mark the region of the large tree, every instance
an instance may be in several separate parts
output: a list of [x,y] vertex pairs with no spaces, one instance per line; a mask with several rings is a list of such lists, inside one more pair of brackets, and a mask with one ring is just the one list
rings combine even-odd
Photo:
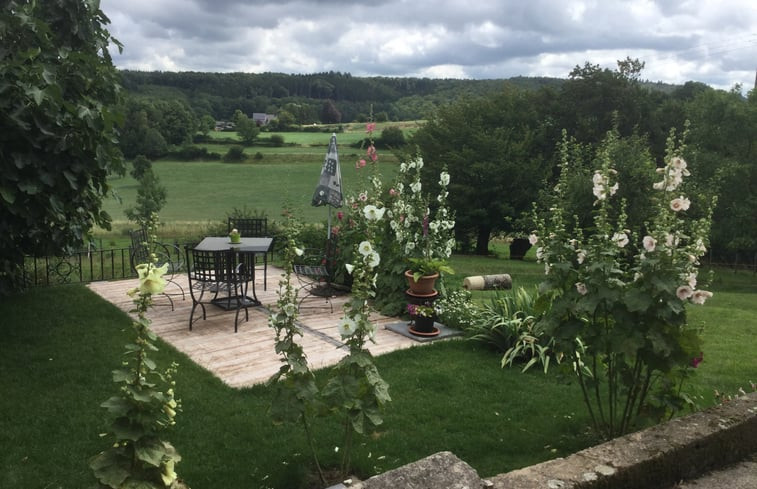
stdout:
[[25,253],[58,253],[81,244],[86,233],[95,225],[109,227],[110,217],[101,210],[102,200],[109,190],[106,178],[113,169],[123,170],[115,131],[121,115],[114,108],[119,101],[120,86],[107,47],[114,41],[104,27],[109,21],[95,1],[75,0],[52,0],[37,2],[19,0],[6,2],[0,14],[0,158],[2,165],[0,177],[0,292],[16,286]]
[[451,176],[449,201],[456,214],[456,238],[465,248],[474,241],[476,254],[487,254],[491,234],[500,231],[510,232],[515,230],[514,223],[528,211],[546,177],[546,165],[542,153],[544,145],[541,139],[541,124],[530,93],[507,86],[495,96],[469,99],[443,107],[414,136],[413,141],[422,152],[429,180],[438,178],[439,171],[446,166]]

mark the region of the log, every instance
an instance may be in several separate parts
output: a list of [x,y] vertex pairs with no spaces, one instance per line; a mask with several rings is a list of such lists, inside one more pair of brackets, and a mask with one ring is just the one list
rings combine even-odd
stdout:
[[463,287],[467,290],[482,290],[505,289],[512,289],[512,280],[510,274],[493,274],[495,275],[474,276],[466,277],[463,282]]

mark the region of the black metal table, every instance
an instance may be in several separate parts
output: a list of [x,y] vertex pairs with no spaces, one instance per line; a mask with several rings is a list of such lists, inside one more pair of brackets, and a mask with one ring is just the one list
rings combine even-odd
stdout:
[[[244,237],[240,238],[240,243],[231,243],[230,239],[227,235],[222,237],[206,237],[194,248],[203,251],[231,251],[240,254],[245,254],[250,255],[251,262],[254,266],[256,255],[270,253],[273,243],[273,238],[269,237]],[[252,289],[251,296],[247,295],[242,298],[245,302],[245,306],[259,306],[261,303],[256,296],[255,285],[255,267],[252,265]],[[229,299],[220,298],[212,300],[213,304],[228,310]]]

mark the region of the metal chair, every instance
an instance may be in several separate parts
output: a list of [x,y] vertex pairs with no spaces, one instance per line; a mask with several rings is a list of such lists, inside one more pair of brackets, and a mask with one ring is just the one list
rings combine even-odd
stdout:
[[[174,278],[183,271],[184,264],[181,251],[177,245],[158,243],[153,243],[153,252],[157,257],[157,265],[160,266],[168,262],[168,268],[166,273],[163,277],[166,281],[179,289],[179,292],[163,292],[163,295],[167,297],[173,311],[174,307],[172,296],[176,296],[181,295],[183,301],[185,298],[185,292],[181,284],[179,284]],[[135,270],[137,265],[147,263],[152,261],[150,250],[150,244],[148,234],[144,228],[138,230],[129,232],[131,241],[130,260],[131,267]]]
[[[187,246],[185,250],[190,293],[193,302],[189,320],[189,329],[192,330],[195,311],[199,305],[202,310],[202,319],[206,320],[206,313],[205,304],[212,304],[227,310],[235,310],[234,331],[238,332],[238,327],[240,311],[244,309],[246,322],[249,318],[248,308],[254,304],[247,297],[248,282],[252,280],[251,268],[254,264],[249,254],[239,253],[232,251],[203,251]],[[219,296],[219,292],[226,293]]]
[[[239,232],[241,237],[267,237],[267,218],[241,218],[237,219],[233,218],[228,218],[228,232],[236,228]],[[267,290],[267,270],[268,254],[263,254],[264,290]]]
[[[302,255],[293,266],[293,271],[300,284],[298,292],[299,299],[299,309],[303,308],[302,304],[306,299],[314,297],[323,299],[329,306],[333,314],[333,307],[331,298],[344,292],[332,286],[333,274],[334,252],[332,240],[327,240],[325,250],[313,249],[305,249]],[[318,306],[306,306],[310,307],[320,307]]]

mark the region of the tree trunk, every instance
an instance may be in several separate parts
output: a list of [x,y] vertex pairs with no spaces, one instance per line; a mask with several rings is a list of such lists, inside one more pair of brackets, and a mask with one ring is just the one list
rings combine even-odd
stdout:
[[476,245],[475,254],[480,255],[488,255],[488,245],[490,237],[491,232],[491,228],[487,226],[481,226],[477,228],[477,238]]

